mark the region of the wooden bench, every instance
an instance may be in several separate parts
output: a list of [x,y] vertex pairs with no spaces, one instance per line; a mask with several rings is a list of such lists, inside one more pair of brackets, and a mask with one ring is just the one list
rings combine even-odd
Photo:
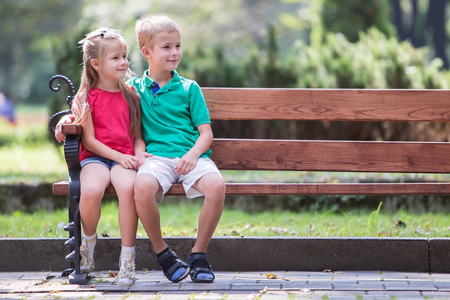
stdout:
[[[450,90],[388,90],[334,89],[264,89],[242,88],[202,88],[212,120],[226,120],[343,121],[450,122]],[[220,138],[215,138],[211,147],[213,159],[221,170],[319,171],[332,172],[431,173],[441,174],[450,172],[450,144],[441,142],[367,141],[333,140],[295,140]],[[226,182],[226,195],[435,195],[450,194],[450,182],[342,183]],[[68,137],[64,146],[67,164],[69,169],[70,181],[56,182],[53,186],[53,194],[58,195],[69,195],[71,211],[68,218],[73,215],[75,227],[79,227],[79,215],[77,209],[77,202],[79,198],[79,171],[78,150],[82,128],[76,125],[64,125],[63,132]],[[185,195],[181,185],[176,183],[169,191],[167,195]],[[106,191],[107,194],[115,194],[111,185]]]

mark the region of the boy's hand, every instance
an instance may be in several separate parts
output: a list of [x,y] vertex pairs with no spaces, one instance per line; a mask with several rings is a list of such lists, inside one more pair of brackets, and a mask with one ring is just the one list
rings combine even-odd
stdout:
[[137,158],[138,162],[138,168],[143,164],[144,164],[146,158],[148,157],[152,157],[153,155],[149,153],[145,152],[143,152],[135,156]]
[[182,157],[174,169],[177,173],[179,175],[185,175],[187,174],[194,169],[197,163],[198,157],[198,156],[191,154],[188,152]]
[[60,143],[63,141],[65,141],[66,136],[62,133],[61,125],[64,124],[72,124],[75,119],[75,116],[73,115],[68,115],[61,118],[61,119],[58,123],[55,128],[55,136],[56,140]]

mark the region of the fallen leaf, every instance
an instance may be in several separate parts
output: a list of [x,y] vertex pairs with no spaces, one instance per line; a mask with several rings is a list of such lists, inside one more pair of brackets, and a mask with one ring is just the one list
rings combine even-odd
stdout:
[[110,237],[110,236],[105,230],[102,234],[102,237]]
[[280,228],[271,228],[273,227],[269,228],[269,230],[274,232],[281,233],[287,233],[288,231],[288,230]]
[[406,223],[400,220],[397,220],[396,222],[396,226],[401,227],[406,227]]
[[266,278],[271,279],[277,279],[278,275],[274,273],[270,273],[265,275],[268,277]]
[[306,293],[311,292],[311,290],[306,288],[302,289],[299,291]]
[[117,277],[118,273],[116,272],[113,273],[110,269],[109,272],[109,277]]
[[264,294],[268,291],[268,287],[266,287],[268,286],[264,287],[265,288],[258,293],[263,294]]
[[322,271],[325,273],[331,273],[331,269],[326,269]]
[[292,279],[285,277],[283,277],[282,280],[286,281],[290,281]]

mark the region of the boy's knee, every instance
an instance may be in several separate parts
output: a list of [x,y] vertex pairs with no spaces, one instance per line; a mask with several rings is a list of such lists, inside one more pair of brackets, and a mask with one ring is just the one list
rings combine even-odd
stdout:
[[220,197],[225,196],[226,188],[225,182],[221,176],[210,176],[206,178],[205,177],[206,181],[204,183],[205,188],[203,192],[204,192],[205,196],[211,196]]
[[152,178],[154,177],[144,176],[138,176],[134,184],[134,191],[135,199],[138,200],[143,198],[147,198],[149,196],[153,194],[154,196],[158,190],[159,186],[157,180]]

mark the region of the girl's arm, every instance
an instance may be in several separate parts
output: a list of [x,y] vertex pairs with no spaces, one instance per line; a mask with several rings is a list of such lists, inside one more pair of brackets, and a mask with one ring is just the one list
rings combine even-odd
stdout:
[[60,119],[55,128],[55,136],[56,140],[60,143],[65,140],[66,137],[65,136],[62,132],[61,127],[62,124],[72,124],[75,119],[75,115],[71,114],[69,115],[67,115]]
[[209,123],[205,123],[198,126],[197,128],[199,132],[199,136],[196,142],[192,148],[182,157],[175,168],[175,171],[180,175],[184,175],[188,173],[195,168],[198,159],[204,152],[208,150],[213,141],[213,134],[211,126]]
[[123,167],[127,169],[135,169],[139,167],[137,159],[133,156],[124,154],[110,148],[95,138],[95,133],[91,113],[87,111],[87,116],[86,120],[81,123],[82,129],[82,139],[86,149],[98,155],[117,162]]

